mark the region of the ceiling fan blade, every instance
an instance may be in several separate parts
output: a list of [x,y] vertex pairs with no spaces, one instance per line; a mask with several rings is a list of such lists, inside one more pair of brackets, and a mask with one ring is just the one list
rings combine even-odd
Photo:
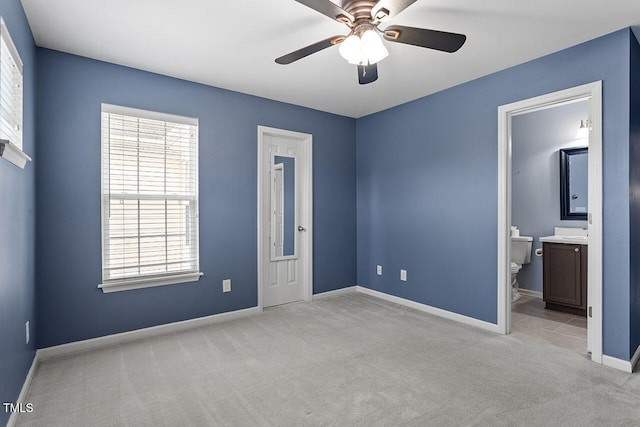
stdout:
[[359,65],[357,66],[358,70],[358,74],[359,84],[363,85],[366,84],[371,83],[377,80],[378,78],[377,64],[366,65],[368,66]]
[[433,30],[395,25],[392,25],[383,30],[384,38],[389,41],[413,45],[451,53],[457,51],[466,42],[466,36],[462,34],[445,32]]
[[276,59],[275,62],[282,65],[286,65],[296,61],[310,55],[332,46],[340,43],[344,40],[345,36],[335,36],[328,38],[297,50],[282,56]]
[[373,7],[371,12],[372,18],[377,19],[380,21],[384,21],[395,16],[417,1],[418,0],[381,0]]
[[347,12],[337,5],[329,0],[294,0],[330,18],[342,23],[348,24],[354,22],[354,16]]

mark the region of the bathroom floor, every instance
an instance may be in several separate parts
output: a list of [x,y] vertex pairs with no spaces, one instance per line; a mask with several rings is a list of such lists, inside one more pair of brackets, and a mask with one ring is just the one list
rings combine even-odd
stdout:
[[533,339],[573,350],[586,355],[587,349],[587,318],[545,309],[542,299],[528,295],[522,295],[518,301],[512,304],[512,312],[511,317],[512,335],[527,339]]

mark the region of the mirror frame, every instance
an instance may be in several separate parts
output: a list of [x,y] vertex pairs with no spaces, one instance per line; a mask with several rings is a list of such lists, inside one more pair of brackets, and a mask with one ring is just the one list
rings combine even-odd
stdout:
[[273,244],[270,244],[270,261],[277,261],[292,260],[298,258],[298,240],[296,224],[298,223],[298,209],[297,205],[298,191],[298,169],[296,166],[297,156],[295,155],[280,153],[271,153],[270,194],[269,198],[271,203],[271,224],[270,239],[272,239],[276,231],[274,216],[275,212],[273,206],[274,201],[273,196],[273,176],[271,175],[278,166],[281,166],[284,180],[285,173],[284,164],[275,162],[276,157],[282,157],[292,159],[294,162],[294,185],[293,192],[294,196],[293,219],[293,254],[289,255],[280,255],[275,252],[275,248]]
[[570,212],[570,189],[569,162],[570,156],[584,153],[588,153],[588,147],[579,147],[577,148],[568,148],[559,150],[560,158],[560,198],[561,220],[582,220],[586,221],[588,218],[588,212]]

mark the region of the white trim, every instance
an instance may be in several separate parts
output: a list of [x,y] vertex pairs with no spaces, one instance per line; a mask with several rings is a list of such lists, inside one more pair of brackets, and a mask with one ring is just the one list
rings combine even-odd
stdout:
[[639,345],[631,359],[630,364],[631,362],[631,370],[633,371],[640,361],[640,347]]
[[633,371],[640,360],[640,347],[639,345],[635,352],[630,361],[627,361],[610,356],[606,355],[602,355],[602,364],[606,366],[620,370],[629,373],[633,373]]
[[262,249],[263,228],[262,221],[264,215],[262,199],[262,186],[265,169],[262,156],[265,144],[264,137],[266,134],[281,137],[295,139],[301,142],[300,151],[296,157],[300,163],[298,171],[306,171],[305,175],[300,173],[300,192],[302,196],[300,212],[299,224],[304,226],[305,230],[300,247],[301,254],[305,260],[303,275],[304,280],[303,299],[308,302],[312,300],[313,280],[313,136],[309,134],[258,125],[257,130],[257,176],[257,235],[258,279],[257,283],[258,291],[258,306],[261,310],[264,306],[263,299],[263,287],[265,282],[264,278],[267,273],[266,259]]
[[312,299],[313,301],[326,299],[329,298],[341,295],[349,294],[357,292],[357,287],[356,285],[348,287],[334,290],[315,294],[313,294]]
[[200,122],[198,118],[172,114],[154,111],[135,108],[103,103],[101,103],[101,110],[103,113],[116,114],[154,120],[176,123],[193,126],[198,126]]
[[[275,164],[275,159],[273,160],[271,172],[270,181],[271,194],[276,194],[279,190],[277,187],[279,183],[284,188],[284,163]],[[276,218],[278,213],[284,213],[284,197],[279,198],[280,204],[277,197],[271,197],[271,235],[276,237],[277,227]],[[294,245],[294,255],[285,256],[276,254],[276,243],[270,244],[271,260],[276,260],[280,261],[286,258],[297,258],[295,244]],[[284,232],[285,228],[283,223],[280,230],[279,242],[282,242],[282,251],[284,254]],[[294,244],[297,239],[294,238]]]
[[144,288],[151,287],[171,285],[175,284],[199,281],[200,277],[203,276],[203,272],[195,272],[193,273],[188,273],[164,275],[148,277],[141,277],[129,279],[117,280],[111,280],[98,285],[98,288],[102,289],[103,293],[107,293]]
[[[123,291],[178,284],[198,281],[203,274],[200,270],[199,195],[199,119],[195,118],[104,103],[101,103],[101,191],[101,259],[102,283],[97,286],[105,293]],[[110,119],[111,114],[162,121],[168,123],[175,123],[194,127],[195,132],[192,150],[195,155],[194,165],[191,169],[194,191],[189,194],[159,194],[155,195],[143,194],[126,194],[108,193],[105,189],[105,144],[111,144],[110,136],[104,134],[105,118]],[[193,231],[191,257],[196,262],[192,271],[177,271],[164,274],[142,275],[124,278],[106,279],[107,252],[109,252],[110,239],[106,238],[105,231],[108,222],[105,216],[105,210],[109,195],[129,200],[153,200],[157,199],[172,200],[189,200],[194,208],[193,219]]]
[[588,228],[589,237],[587,290],[588,298],[587,304],[592,307],[592,317],[588,319],[588,340],[593,362],[602,363],[603,349],[603,221],[603,172],[602,131],[603,127],[602,116],[602,82],[595,82],[591,87],[590,117],[592,121],[592,125],[589,136],[588,185],[589,214],[590,218]]
[[543,296],[542,292],[538,291],[531,290],[520,288],[519,287],[519,291],[521,294],[541,299],[543,298]]
[[511,133],[511,121],[506,112],[503,111],[503,107],[498,107],[498,114],[498,223],[497,256],[498,264],[497,277],[498,287],[497,294],[498,298],[497,307],[497,323],[500,334],[510,334],[511,318],[511,291],[507,287],[510,283],[510,263],[505,262],[510,259],[510,242],[511,204],[511,156],[512,156],[510,139]]
[[32,160],[29,156],[24,153],[19,147],[10,141],[4,139],[0,139],[0,156],[23,170],[27,162]]
[[627,361],[610,356],[606,355],[602,355],[602,365],[616,369],[628,373],[632,373],[634,365],[629,361]]
[[85,351],[98,349],[104,347],[143,339],[161,335],[173,333],[226,321],[260,314],[263,311],[257,307],[250,308],[228,312],[197,318],[150,327],[126,332],[109,335],[40,349],[38,350],[39,360],[45,360]]
[[548,108],[581,99],[589,99],[592,127],[589,138],[589,214],[592,218],[589,222],[588,285],[588,305],[592,307],[592,318],[588,318],[588,342],[592,360],[597,363],[603,363],[602,354],[602,81],[595,82],[498,107],[498,276],[498,328],[501,334],[509,334],[511,329],[510,243],[509,234],[511,218],[511,118],[516,115]]
[[[30,388],[36,372],[40,362],[39,351],[36,351],[30,368],[28,372],[18,397],[15,403],[29,403],[25,401],[25,400]],[[18,412],[12,412],[6,425],[6,427],[14,427],[17,421]]]
[[374,290],[360,286],[356,286],[357,292],[378,298],[424,312],[430,314],[482,329],[490,332],[499,333],[498,325],[494,324],[452,312],[427,305]]

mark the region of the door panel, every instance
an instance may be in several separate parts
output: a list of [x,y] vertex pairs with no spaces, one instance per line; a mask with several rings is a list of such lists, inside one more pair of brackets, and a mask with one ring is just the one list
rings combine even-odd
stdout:
[[262,133],[262,143],[260,151],[261,166],[260,189],[261,216],[259,219],[262,232],[260,243],[262,284],[262,302],[265,307],[303,300],[309,292],[310,283],[305,282],[305,271],[309,266],[304,245],[310,244],[310,240],[304,236],[305,231],[298,231],[299,225],[307,229],[310,224],[300,224],[305,210],[304,202],[309,199],[302,192],[308,171],[300,155],[304,150],[307,136],[299,137],[292,135],[279,135],[275,133]]

